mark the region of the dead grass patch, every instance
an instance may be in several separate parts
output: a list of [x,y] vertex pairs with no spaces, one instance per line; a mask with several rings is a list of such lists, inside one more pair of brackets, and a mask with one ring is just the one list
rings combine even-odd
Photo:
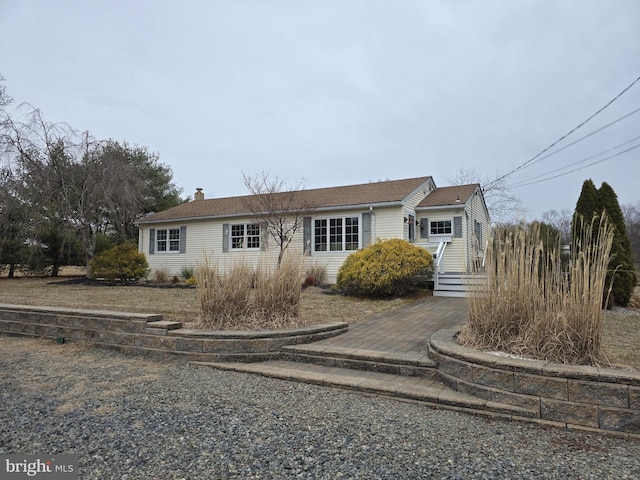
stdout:
[[[13,279],[0,278],[0,302],[8,304],[61,307],[162,314],[166,320],[181,321],[190,328],[195,328],[195,321],[200,314],[197,289],[168,288],[155,288],[139,286],[113,286],[107,287],[92,285],[68,285],[57,283],[52,278],[34,278],[25,277]],[[367,318],[373,315],[399,306],[415,300],[416,296],[399,299],[381,300],[358,299],[330,293],[327,288],[311,287],[301,292],[300,316],[307,325],[338,321],[353,323]]]
[[630,366],[640,370],[640,312],[636,311],[631,311],[624,313],[618,313],[614,311],[605,313],[603,347],[604,353],[608,359],[613,365],[620,366]]

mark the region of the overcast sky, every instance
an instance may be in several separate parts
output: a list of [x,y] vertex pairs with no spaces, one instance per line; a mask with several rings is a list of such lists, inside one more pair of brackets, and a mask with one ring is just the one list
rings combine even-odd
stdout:
[[[0,72],[15,103],[28,102],[41,110],[48,122],[64,121],[99,138],[111,138],[147,146],[173,169],[175,182],[189,196],[200,186],[208,198],[246,194],[241,175],[263,170],[293,183],[304,177],[306,189],[432,175],[437,186],[447,186],[461,169],[480,171],[482,178],[502,176],[524,163],[596,112],[640,76],[640,0],[495,1],[255,0],[168,1],[92,0],[0,0]],[[605,180],[615,189],[621,203],[640,203],[640,147],[613,158],[554,179],[512,189],[528,210],[528,221],[551,209],[574,209],[583,181],[591,177],[598,187]],[[508,183],[535,181],[595,162],[640,144],[640,111],[555,155],[532,164],[507,177]],[[623,96],[558,146],[562,146],[640,108],[640,81]]]

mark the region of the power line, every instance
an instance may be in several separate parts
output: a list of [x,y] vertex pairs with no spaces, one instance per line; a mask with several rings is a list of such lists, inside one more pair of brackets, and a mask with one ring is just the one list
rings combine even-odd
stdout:
[[547,178],[522,184],[514,185],[514,188],[536,184],[563,176],[603,162],[614,158],[629,152],[637,148],[640,148],[640,144],[636,145],[618,153],[575,169]]
[[562,151],[590,137],[631,116],[639,112],[640,112],[640,107],[627,114],[622,116],[603,126],[564,146],[544,156],[540,157],[535,161],[530,163],[528,166],[533,165]]
[[509,172],[494,180],[487,185],[488,188],[510,175],[523,168],[534,161],[577,130],[583,126],[607,108],[631,88],[640,80],[640,75],[635,80],[606,104],[590,116],[567,133],[537,154],[533,157]]
[[640,135],[627,141],[583,159],[566,165],[564,166],[536,176],[523,180],[514,183],[508,186],[511,187],[517,187],[522,185],[520,184],[529,184],[530,181],[543,177],[545,177],[556,172],[564,170],[568,168],[585,162],[598,157],[604,154],[608,153],[628,144],[640,139]]

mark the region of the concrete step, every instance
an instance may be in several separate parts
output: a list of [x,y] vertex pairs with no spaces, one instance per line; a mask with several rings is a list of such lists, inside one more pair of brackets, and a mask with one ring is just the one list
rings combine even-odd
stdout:
[[189,365],[204,366],[222,370],[256,374],[272,378],[346,389],[359,392],[382,395],[397,398],[414,400],[445,408],[462,409],[473,412],[506,415],[510,417],[533,418],[537,414],[534,410],[490,401],[450,389],[443,384],[430,378],[405,376],[376,372],[365,372],[345,368],[331,367],[280,360],[251,363],[219,362],[189,362]]
[[146,323],[146,328],[159,329],[169,330],[173,330],[182,328],[182,322],[170,321],[163,320],[159,321],[152,321]]
[[313,344],[286,346],[281,349],[281,358],[285,360],[334,367],[348,368],[355,370],[386,373],[407,376],[434,377],[436,363],[425,355],[417,355],[383,352],[371,350],[349,348],[336,346],[324,346]]
[[449,297],[462,298],[466,297],[466,293],[463,289],[463,291],[445,290],[434,290],[433,292],[433,296],[436,297]]
[[444,283],[440,282],[438,286],[438,289],[442,290],[457,291],[464,291],[466,290],[466,286],[461,284],[456,284]]

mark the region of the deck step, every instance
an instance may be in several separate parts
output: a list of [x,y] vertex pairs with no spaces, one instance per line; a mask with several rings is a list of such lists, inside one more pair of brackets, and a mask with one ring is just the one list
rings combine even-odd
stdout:
[[443,290],[434,290],[433,292],[433,296],[436,297],[445,297],[464,298],[466,297],[466,293],[465,291]]
[[311,344],[287,346],[281,349],[281,358],[284,360],[357,370],[409,376],[434,377],[436,363],[425,355],[418,355],[384,352],[335,346],[322,346]]
[[345,389],[360,392],[418,401],[445,408],[461,408],[479,413],[488,412],[516,417],[531,418],[538,413],[531,409],[498,403],[479,398],[466,393],[458,392],[431,378],[405,376],[376,372],[364,372],[345,368],[331,367],[280,360],[254,363],[216,362],[189,362],[189,365],[204,366],[222,370],[262,375],[266,377]]

